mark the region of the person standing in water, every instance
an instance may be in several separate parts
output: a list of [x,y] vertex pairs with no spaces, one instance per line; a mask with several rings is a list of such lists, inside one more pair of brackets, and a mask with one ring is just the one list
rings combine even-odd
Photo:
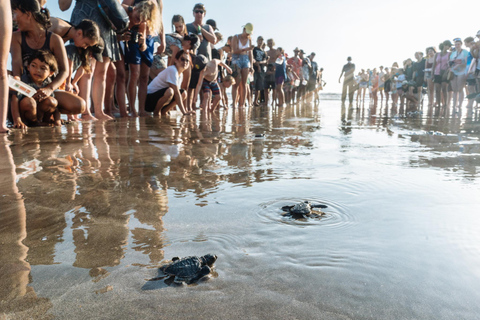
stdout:
[[341,74],[339,78],[339,83],[341,83],[341,79],[344,75],[344,79],[342,93],[342,104],[344,104],[346,99],[347,93],[347,89],[348,91],[349,99],[349,103],[352,104],[353,103],[354,89],[353,91],[354,84],[354,80],[355,64],[351,63],[352,59],[353,58],[349,57],[347,59],[347,64],[344,65]]

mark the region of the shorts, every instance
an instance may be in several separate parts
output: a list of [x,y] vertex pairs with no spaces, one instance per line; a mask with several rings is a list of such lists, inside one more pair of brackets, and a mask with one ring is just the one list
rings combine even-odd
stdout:
[[255,90],[259,91],[260,90],[264,90],[265,84],[265,73],[261,72],[255,72],[254,75]]
[[285,77],[284,76],[280,76],[275,78],[275,82],[276,86],[278,86],[282,85],[285,81]]
[[275,89],[276,87],[276,85],[275,81],[265,81],[265,88],[263,89]]
[[311,92],[315,90],[316,86],[316,81],[309,81],[307,82],[307,86],[306,90],[309,92]]
[[251,64],[250,65],[250,60],[248,56],[249,55],[243,55],[233,54],[232,59],[232,64],[234,64],[241,68],[241,69],[250,68]]
[[359,87],[360,88],[367,88],[368,87],[368,83],[366,82],[360,82]]
[[197,85],[199,80],[200,72],[196,71],[192,71],[189,85],[189,89],[196,89]]
[[140,51],[138,43],[131,41],[128,42],[128,45],[125,46],[125,54],[124,58],[126,63],[129,64],[139,65],[144,62],[150,68],[153,62],[154,42],[154,37],[148,35],[145,41],[146,41],[147,48],[144,52]]
[[423,77],[419,77],[421,78],[417,78],[415,82],[416,83],[416,87],[422,87],[424,83],[424,81]]
[[468,86],[472,86],[476,85],[476,79],[467,79],[466,82]]
[[293,89],[293,87],[290,81],[286,81],[284,84],[284,88],[283,86],[284,92],[291,92]]
[[[153,112],[155,109],[156,105],[160,99],[164,96],[166,92],[169,88],[164,88],[150,94],[147,94],[145,105],[145,111],[148,112]],[[169,104],[174,98],[173,94],[172,97],[168,102],[167,100],[166,104]],[[179,90],[181,94],[185,91],[182,89]]]
[[441,76],[443,75],[434,75],[434,83],[438,84],[445,83],[449,83],[449,81],[445,79],[443,79],[445,78]]
[[202,85],[202,90],[204,93],[209,92],[211,91],[214,96],[216,96],[220,94],[220,89],[219,89],[217,81],[214,81],[210,82],[204,79]]

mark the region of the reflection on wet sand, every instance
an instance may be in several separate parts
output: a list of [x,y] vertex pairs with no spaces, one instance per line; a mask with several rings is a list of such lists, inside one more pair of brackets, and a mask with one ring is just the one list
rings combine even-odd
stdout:
[[[401,155],[398,166],[439,168],[458,177],[478,180],[478,163],[475,157],[480,153],[474,138],[478,137],[479,119],[473,114],[471,118],[457,116],[442,118],[427,110],[422,115],[412,116],[394,108],[384,106],[357,108],[340,107],[331,112],[335,120],[325,119],[325,111],[317,104],[300,104],[284,108],[264,107],[222,110],[215,114],[199,112],[197,117],[119,119],[115,122],[78,123],[69,125],[59,131],[46,128],[32,128],[27,135],[16,131],[5,141],[0,141],[0,159],[8,159],[0,163],[0,206],[2,210],[0,225],[1,252],[0,257],[0,313],[18,313],[29,308],[48,311],[50,300],[36,297],[33,288],[36,280],[30,266],[66,264],[57,251],[61,245],[73,257],[69,266],[88,274],[89,283],[109,280],[113,271],[123,266],[130,255],[137,266],[157,267],[164,259],[165,246],[172,244],[165,234],[164,218],[169,211],[169,201],[175,204],[190,196],[198,208],[211,205],[213,194],[231,187],[251,187],[257,184],[277,180],[310,179],[319,168],[328,174],[321,152],[340,153],[328,159],[330,167],[344,166],[359,153],[370,152],[377,161],[393,162],[388,152]],[[374,136],[372,140],[353,139],[363,134]],[[326,144],[319,147],[319,138]],[[365,154],[357,157],[365,161]],[[329,143],[339,147],[334,150]],[[442,132],[435,135],[428,132]]]
[[24,201],[16,185],[16,177],[15,168],[9,144],[3,136],[0,145],[0,189],[0,206],[1,210],[0,221],[0,317],[5,316],[14,315],[19,318],[21,317],[28,318],[33,316],[46,319],[50,317],[47,314],[52,305],[48,299],[37,297],[32,287],[28,286],[30,282],[30,265],[27,261],[27,256],[28,248],[23,242],[27,235],[27,219]]
[[428,149],[419,149],[413,153],[409,165],[415,167],[420,166],[444,169],[447,173],[454,169],[456,177],[461,170],[466,180],[471,180],[478,176],[478,164],[477,157],[480,153],[480,143],[478,136],[480,129],[480,115],[478,110],[466,110],[466,115],[462,116],[462,112],[450,114],[446,109],[446,116],[441,116],[438,109],[431,107],[422,108],[419,113],[412,114],[407,112],[402,108],[381,105],[377,107],[372,105],[360,108],[348,107],[343,105],[341,109],[341,131],[347,135],[351,133],[352,129],[366,127],[386,130],[389,135],[396,133],[400,139],[407,138],[414,142],[418,142]]

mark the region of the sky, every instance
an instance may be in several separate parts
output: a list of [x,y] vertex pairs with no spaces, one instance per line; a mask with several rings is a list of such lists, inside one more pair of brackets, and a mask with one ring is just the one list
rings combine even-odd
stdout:
[[[283,47],[289,56],[293,55],[293,49],[297,46],[309,54],[315,51],[317,64],[324,68],[325,92],[341,92],[341,86],[338,82],[342,67],[346,62],[347,57],[351,56],[356,66],[356,70],[385,66],[389,67],[395,62],[401,63],[408,58],[414,59],[414,53],[430,46],[438,47],[438,43],[459,37],[463,39],[469,36],[475,36],[480,27],[480,23],[476,22],[476,8],[473,1],[459,0],[452,2],[405,0],[399,2],[372,0],[357,1],[351,0],[274,0],[244,0],[240,1],[222,0],[206,0],[204,2],[207,12],[204,20],[214,19],[224,38],[242,32],[242,26],[250,21],[254,26],[253,39],[260,35],[265,39],[273,38],[277,46]],[[197,1],[175,0],[164,0],[163,19],[166,33],[172,32],[171,19],[174,14],[181,14],[188,23],[193,21],[192,9]],[[48,0],[46,5],[52,16],[70,19],[75,0],[69,11],[63,12],[59,10],[57,1]]]

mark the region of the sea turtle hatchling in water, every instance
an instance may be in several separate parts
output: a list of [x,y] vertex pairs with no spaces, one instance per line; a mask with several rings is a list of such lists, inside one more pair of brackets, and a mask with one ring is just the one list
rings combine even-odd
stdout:
[[212,270],[213,265],[217,258],[217,256],[215,255],[208,254],[200,257],[192,256],[181,258],[175,257],[172,259],[172,263],[160,267],[160,270],[168,276],[174,277],[174,282],[178,284],[185,283],[189,284],[193,283],[197,281],[203,277],[209,274]]
[[294,205],[287,206],[283,206],[282,209],[285,212],[289,215],[295,218],[302,218],[314,216],[321,216],[325,214],[325,213],[318,209],[327,208],[327,206],[322,204],[312,204],[312,203],[308,201],[303,201],[305,202],[301,202]]

